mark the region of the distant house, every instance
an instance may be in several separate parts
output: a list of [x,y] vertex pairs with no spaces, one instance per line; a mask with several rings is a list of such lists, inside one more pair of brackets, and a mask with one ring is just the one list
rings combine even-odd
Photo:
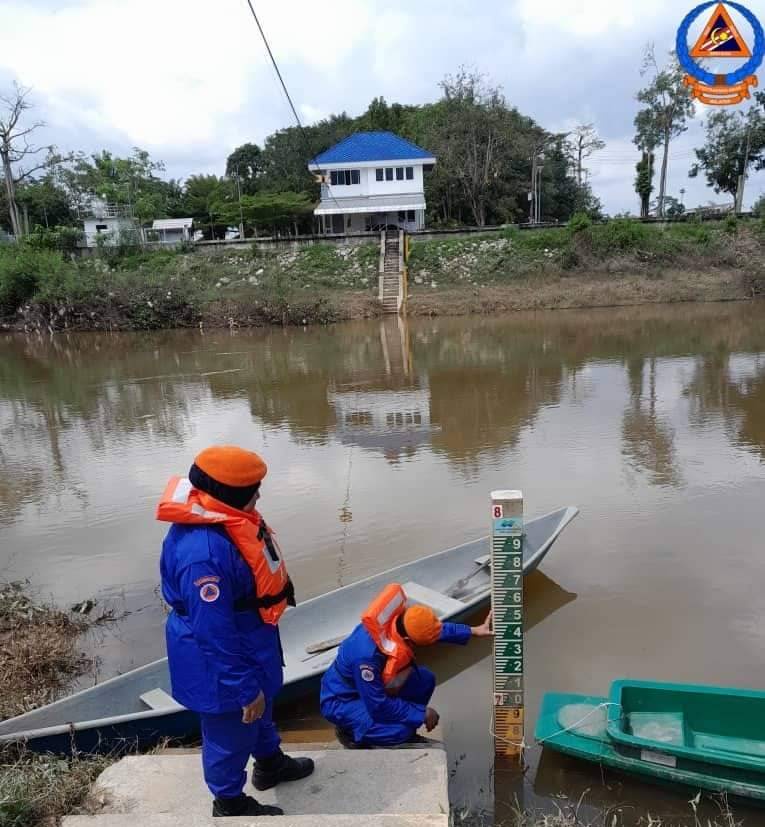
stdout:
[[412,231],[422,229],[425,224],[424,172],[432,168],[437,159],[430,152],[390,132],[359,132],[350,136],[314,158],[308,168],[322,178],[321,201],[314,211],[323,234],[371,231],[393,226]]
[[123,205],[111,204],[95,200],[90,205],[87,217],[83,219],[85,247],[96,247],[102,244],[106,246],[112,246],[123,244],[137,243],[140,238],[140,231],[129,206]]
[[193,223],[193,218],[173,218],[169,219],[158,219],[154,220],[151,228],[144,231],[147,242],[152,242],[170,245],[176,245],[180,243],[192,240],[193,233],[192,229]]

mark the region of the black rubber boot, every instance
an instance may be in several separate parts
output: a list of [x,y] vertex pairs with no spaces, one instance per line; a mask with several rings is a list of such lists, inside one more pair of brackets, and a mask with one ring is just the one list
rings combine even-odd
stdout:
[[365,745],[355,742],[351,733],[350,732],[339,727],[336,727],[335,731],[337,739],[342,746],[346,749],[358,750],[359,749],[368,749]]
[[253,798],[242,793],[237,798],[216,798],[213,803],[212,817],[264,816],[280,816],[284,815],[283,810],[277,807],[268,805],[262,805]]
[[312,759],[306,758],[293,758],[280,751],[269,759],[257,759],[252,773],[252,782],[254,787],[261,791],[267,790],[281,783],[299,780],[311,775],[314,770],[314,763]]

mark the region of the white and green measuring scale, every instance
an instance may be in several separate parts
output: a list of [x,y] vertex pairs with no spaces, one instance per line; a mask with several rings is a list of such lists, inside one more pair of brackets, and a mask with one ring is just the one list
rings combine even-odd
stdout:
[[513,490],[492,491],[491,498],[492,530],[491,545],[492,596],[494,639],[494,683],[493,690],[495,754],[504,757],[521,757],[524,734],[524,656],[523,603],[523,553],[524,537],[522,492]]

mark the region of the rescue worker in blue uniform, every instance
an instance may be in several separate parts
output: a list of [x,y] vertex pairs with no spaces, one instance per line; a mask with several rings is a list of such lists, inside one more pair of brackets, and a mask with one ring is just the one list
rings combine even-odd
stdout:
[[436,677],[430,670],[414,663],[414,646],[427,646],[440,642],[464,645],[473,637],[491,637],[491,613],[482,625],[475,627],[455,623],[441,622],[431,608],[420,606],[406,607],[406,597],[400,585],[392,584],[379,595],[362,617],[362,621],[341,645],[336,658],[322,679],[320,700],[322,716],[335,725],[339,741],[349,748],[392,747],[419,739],[416,731],[424,725],[429,733],[439,722],[439,714],[429,705],[436,686]]
[[156,512],[158,519],[173,523],[164,541],[160,564],[163,596],[172,609],[165,626],[173,698],[201,716],[203,776],[214,798],[213,817],[282,815],[280,808],[263,805],[244,793],[247,760],[255,758],[252,782],[258,791],[306,777],[315,769],[310,759],[289,757],[281,751],[279,734],[272,718],[274,701],[282,686],[282,653],[277,622],[288,603],[294,606],[294,591],[271,533],[255,507],[267,467],[259,455],[231,446],[210,447],[197,456],[187,479],[172,478]]

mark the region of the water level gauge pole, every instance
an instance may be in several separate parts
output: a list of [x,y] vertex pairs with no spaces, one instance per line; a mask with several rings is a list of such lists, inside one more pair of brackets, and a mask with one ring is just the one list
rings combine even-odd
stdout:
[[521,491],[501,490],[491,493],[492,534],[491,541],[492,600],[494,615],[494,684],[493,689],[495,756],[522,758],[524,731],[523,589],[523,550],[524,538],[523,515],[523,495]]

